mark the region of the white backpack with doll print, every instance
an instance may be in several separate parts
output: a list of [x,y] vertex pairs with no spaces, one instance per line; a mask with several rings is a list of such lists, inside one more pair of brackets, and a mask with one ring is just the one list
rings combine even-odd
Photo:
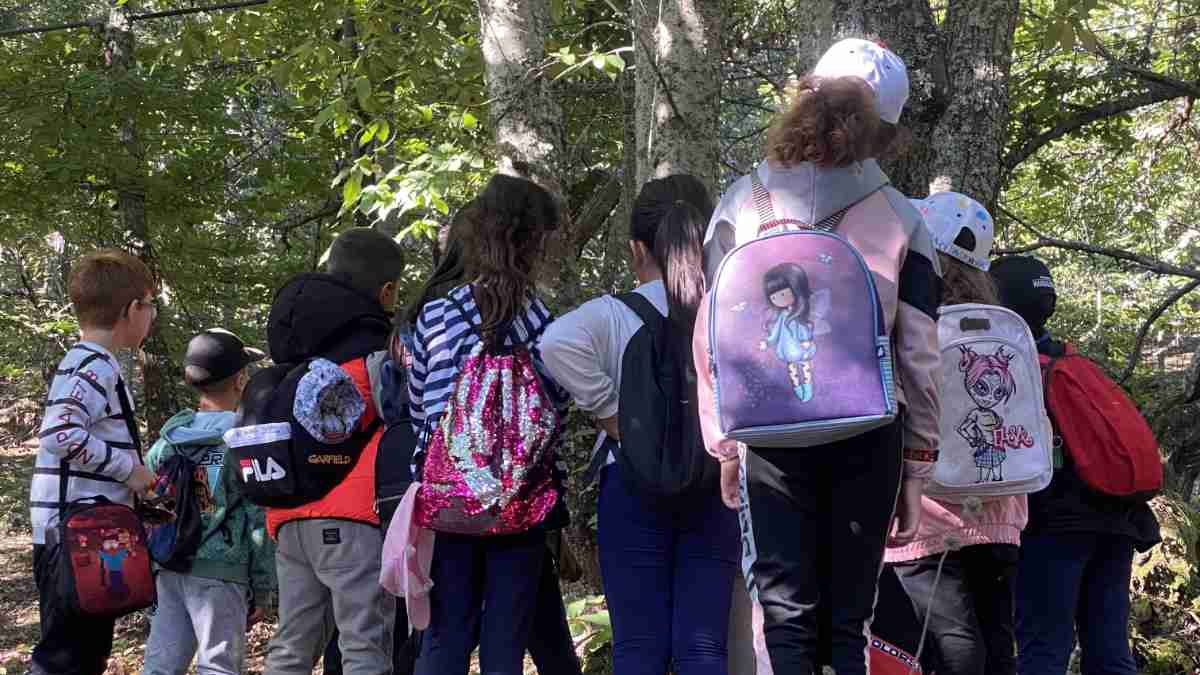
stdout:
[[941,307],[938,324],[938,340],[942,358],[940,408],[940,449],[934,475],[924,494],[947,502],[962,503],[973,500],[1032,493],[1046,488],[1053,475],[1053,435],[1044,402],[1041,373],[1036,344],[1028,327],[1016,313],[1002,307],[984,304],[960,304]]

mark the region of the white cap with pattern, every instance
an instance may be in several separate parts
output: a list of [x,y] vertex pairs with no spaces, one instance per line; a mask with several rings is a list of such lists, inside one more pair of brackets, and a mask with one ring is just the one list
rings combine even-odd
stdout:
[[923,200],[913,200],[914,205],[922,214],[936,249],[982,271],[988,271],[990,267],[990,257],[994,236],[994,223],[992,217],[980,203],[971,198],[956,192],[938,192]]
[[898,121],[909,96],[909,81],[905,64],[897,55],[882,45],[862,39],[851,38],[840,41],[828,49],[818,62],[812,74],[819,77],[831,78],[852,76],[864,79],[876,94],[879,116],[884,121],[895,125]]

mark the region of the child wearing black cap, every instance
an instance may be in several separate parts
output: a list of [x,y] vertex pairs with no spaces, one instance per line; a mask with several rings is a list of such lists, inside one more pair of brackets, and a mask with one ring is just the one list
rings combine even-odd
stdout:
[[[1074,469],[1069,453],[1063,453],[1063,460],[1048,489],[1028,495],[1029,521],[1022,535],[1016,594],[1016,629],[1019,646],[1019,672],[1023,675],[1062,675],[1067,669],[1077,634],[1082,653],[1083,674],[1134,675],[1137,671],[1130,647],[1128,629],[1130,608],[1129,587],[1134,550],[1145,551],[1160,541],[1159,527],[1148,505],[1103,495],[1089,488]],[[1046,325],[1055,310],[1057,296],[1049,268],[1037,258],[1016,255],[994,262],[991,271],[1004,305],[1022,316],[1031,328],[1041,354],[1055,359],[1069,352],[1068,345],[1053,338]]]
[[185,573],[162,569],[156,575],[158,602],[146,648],[145,675],[184,675],[195,656],[200,672],[235,675],[243,671],[247,628],[261,617],[275,586],[274,544],[267,535],[264,511],[237,496],[232,467],[225,467],[226,446],[221,436],[234,425],[239,400],[248,379],[247,366],[265,357],[262,351],[246,347],[237,336],[220,328],[200,333],[189,342],[184,361],[185,381],[201,395],[197,410],[185,409],[169,419],[147,457],[147,463],[153,471],[180,453],[196,462],[195,486],[201,513],[201,542],[192,567]]

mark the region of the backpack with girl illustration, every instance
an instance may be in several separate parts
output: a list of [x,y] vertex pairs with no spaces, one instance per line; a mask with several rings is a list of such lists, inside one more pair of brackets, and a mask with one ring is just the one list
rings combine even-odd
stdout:
[[723,260],[711,284],[708,328],[710,357],[720,429],[727,438],[763,447],[810,447],[853,437],[892,422],[897,413],[891,346],[873,276],[861,254],[847,240],[835,233],[845,209],[815,224],[776,218],[772,200],[756,171],[751,173],[752,191],[761,236],[733,249]]
[[925,495],[950,502],[962,502],[971,498],[985,498],[1026,494],[1044,489],[1053,478],[1053,436],[1045,406],[1036,344],[1026,323],[1015,313],[1000,306],[973,303],[943,306],[939,312],[938,341],[942,356],[940,438],[939,457]]

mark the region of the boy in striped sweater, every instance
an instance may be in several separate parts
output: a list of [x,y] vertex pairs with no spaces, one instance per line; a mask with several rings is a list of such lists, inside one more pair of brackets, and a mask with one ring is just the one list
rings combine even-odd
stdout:
[[30,495],[35,580],[39,591],[41,637],[34,649],[32,672],[38,675],[99,675],[104,672],[112,646],[114,620],[66,615],[57,596],[58,516],[65,503],[101,495],[113,502],[132,506],[135,495],[147,491],[156,477],[142,464],[138,442],[131,433],[133,410],[115,352],[140,347],[157,315],[152,274],[140,260],[120,250],[100,250],[84,256],[72,268],[68,290],[80,328],[81,341],[66,353],[53,378],[39,438],[39,448]]

